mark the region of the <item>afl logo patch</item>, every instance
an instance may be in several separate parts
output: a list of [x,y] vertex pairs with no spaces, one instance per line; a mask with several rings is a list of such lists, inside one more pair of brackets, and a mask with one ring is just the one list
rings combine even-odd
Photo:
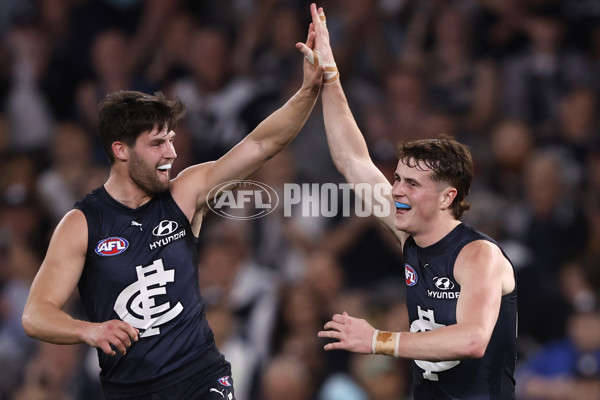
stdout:
[[230,387],[231,385],[231,383],[229,381],[230,377],[228,376],[224,376],[220,378],[219,377],[218,382],[223,386]]
[[405,281],[407,286],[413,286],[417,283],[418,279],[417,273],[416,272],[413,267],[406,263],[405,266]]
[[129,244],[127,240],[119,237],[111,237],[99,241],[95,249],[96,253],[101,256],[112,256],[120,254],[124,252],[128,248]]

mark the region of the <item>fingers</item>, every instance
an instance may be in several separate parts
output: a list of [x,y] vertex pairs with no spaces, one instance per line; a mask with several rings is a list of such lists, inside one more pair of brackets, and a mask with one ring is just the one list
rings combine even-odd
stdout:
[[111,347],[109,342],[108,341],[104,341],[104,342],[98,344],[98,347],[106,354],[112,356],[116,355],[116,353]]
[[315,35],[316,35],[314,28],[314,24],[311,22],[309,25],[309,27],[307,35],[306,44],[312,48],[313,48]]
[[329,343],[324,346],[324,350],[328,350],[326,351],[333,350],[345,350],[345,347],[342,342],[333,342]]
[[325,29],[326,27],[326,18],[323,7],[317,7],[316,4],[312,3],[310,9],[312,21],[312,24],[314,24],[316,30]]
[[304,44],[304,43],[299,42],[297,43],[296,44],[296,48],[300,50],[305,57],[308,57],[309,55],[312,51],[309,47]]
[[325,331],[318,331],[318,337],[323,338],[334,339],[338,341],[334,342],[331,342],[324,345],[324,350],[328,350],[345,349],[345,348],[342,342],[342,333],[334,330],[329,330]]
[[311,54],[313,50],[314,44],[315,33],[314,31],[309,33],[306,42],[306,44],[301,42],[296,43],[296,48],[297,48],[302,52],[305,57],[309,57]]
[[341,337],[341,332],[333,330],[324,330],[318,332],[318,337],[327,338],[340,339]]
[[314,47],[314,43],[316,34],[314,30],[309,28],[309,31],[306,43],[307,47],[308,47],[311,49],[315,48]]
[[131,339],[127,333],[123,331],[118,331],[115,335],[115,336],[120,343],[124,345],[125,349],[126,348],[130,347],[132,343]]
[[[305,58],[311,65],[315,66],[315,56],[313,50],[315,43],[315,38],[316,34],[313,27],[313,23],[311,23],[309,27],[309,31],[307,36],[306,43],[298,42],[295,47],[303,54]],[[316,66],[318,67],[318,62]]]
[[[314,42],[314,46],[309,46],[316,51],[318,51],[322,54],[324,63],[331,64],[328,66],[336,68],[330,44],[329,34],[326,23],[326,17],[322,7],[317,8],[314,2],[311,6],[311,15],[312,21],[310,25],[315,32]],[[326,80],[339,76],[337,69],[331,69],[329,76],[326,73]]]
[[125,322],[120,320],[114,320],[110,322],[114,322],[116,326],[116,328],[125,333],[128,337],[128,339],[130,339],[134,341],[137,341],[139,336],[139,330],[128,323]]
[[318,337],[323,338],[332,339],[336,341],[327,343],[323,346],[324,350],[347,350],[354,351],[347,336],[344,332],[336,330],[327,330],[318,332]]
[[308,40],[310,36],[311,32],[314,32],[314,29],[312,21],[309,25],[309,29],[308,29],[306,42],[308,42]]
[[115,348],[120,354],[125,355],[127,349],[130,345],[130,342],[129,344],[120,337],[116,335],[111,339],[109,339],[110,342],[113,348]]
[[342,343],[344,335],[343,331],[344,325],[340,319],[343,316],[337,314],[332,317],[332,320],[325,323],[323,331],[319,331],[317,335],[322,338],[334,339],[338,342],[327,343],[324,347],[325,350],[330,350],[341,349],[345,348]]
[[332,321],[334,321],[342,324],[346,322],[350,318],[349,316],[345,311],[343,315],[337,314],[336,314],[332,317]]
[[[312,3],[310,7],[312,22],[316,27],[320,27],[321,21],[319,14],[319,12],[315,3]],[[320,9],[322,13],[322,8],[320,8]]]
[[326,27],[326,17],[324,13],[324,11],[322,7],[321,6],[318,10],[318,14],[321,25],[321,26]]
[[[137,342],[139,337],[139,330],[131,325],[123,321],[117,320],[116,323],[118,328],[115,335],[119,342],[127,348],[131,346],[133,342]],[[125,354],[125,349],[123,349],[122,353]],[[122,349],[119,345],[120,351]]]
[[127,328],[126,330],[130,338],[135,342],[137,342],[139,338],[140,333],[139,329],[135,328],[132,326],[128,324],[127,323]]
[[334,321],[328,321],[324,326],[325,329],[330,330],[342,331],[344,327],[344,325],[345,324]]
[[105,353],[112,356],[116,355],[117,351],[124,355],[129,347],[139,339],[139,330],[129,324],[119,320],[112,320],[104,323],[100,324],[100,329],[98,329],[97,336],[93,344],[101,349]]
[[341,332],[345,329],[346,325],[346,324],[350,318],[348,314],[344,312],[344,314],[343,315],[337,314],[333,315],[332,320],[325,323],[324,328],[324,329],[328,330],[332,330],[336,331]]

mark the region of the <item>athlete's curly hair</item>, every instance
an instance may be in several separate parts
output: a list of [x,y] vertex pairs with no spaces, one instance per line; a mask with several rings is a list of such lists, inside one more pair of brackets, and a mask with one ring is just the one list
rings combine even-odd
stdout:
[[406,165],[419,168],[420,163],[433,171],[432,177],[433,181],[448,183],[457,190],[457,195],[450,207],[456,219],[460,219],[465,211],[470,208],[470,204],[465,200],[470,191],[470,187],[473,177],[473,162],[469,148],[447,135],[440,135],[437,139],[407,140],[398,143],[397,155],[400,161]]

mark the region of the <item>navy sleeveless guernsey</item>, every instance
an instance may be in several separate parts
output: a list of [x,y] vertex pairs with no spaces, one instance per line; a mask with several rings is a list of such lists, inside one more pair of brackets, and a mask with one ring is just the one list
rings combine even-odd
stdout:
[[[489,399],[506,400],[515,399],[515,388],[514,371],[516,359],[517,313],[517,297],[516,289],[502,297],[499,315],[488,346],[482,358],[439,362],[413,361],[413,391],[415,400],[428,399],[454,399],[485,400]],[[425,248],[418,247],[412,237],[407,238],[404,248],[405,273],[407,289],[407,304],[411,332],[423,332],[449,325],[456,324],[456,308],[461,289],[454,277],[454,264],[461,249],[470,242],[480,240],[495,241],[465,224],[460,224],[439,242]]]
[[112,396],[143,395],[173,385],[203,370],[209,371],[227,363],[215,346],[213,334],[205,318],[203,301],[198,285],[198,238],[193,235],[189,221],[177,205],[168,191],[154,196],[149,202],[136,209],[132,209],[114,200],[102,186],[89,194],[74,206],[85,214],[88,226],[88,245],[85,264],[78,286],[83,305],[90,321],[97,322],[120,319],[141,330],[139,340],[133,343],[125,355],[109,356],[99,349],[100,376],[104,391]]

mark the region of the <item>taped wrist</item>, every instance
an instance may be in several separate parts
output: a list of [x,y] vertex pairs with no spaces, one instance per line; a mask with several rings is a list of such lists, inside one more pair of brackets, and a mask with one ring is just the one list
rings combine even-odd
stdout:
[[392,355],[397,358],[399,357],[399,344],[400,340],[401,332],[395,332],[383,331],[375,330],[373,334],[372,341],[372,353],[377,354]]
[[335,63],[331,62],[327,62],[323,61],[322,54],[317,50],[313,50],[304,57],[309,61],[311,65],[317,67],[322,64],[325,68],[324,79],[324,85],[330,85],[336,82],[339,78],[339,72],[337,67]]

